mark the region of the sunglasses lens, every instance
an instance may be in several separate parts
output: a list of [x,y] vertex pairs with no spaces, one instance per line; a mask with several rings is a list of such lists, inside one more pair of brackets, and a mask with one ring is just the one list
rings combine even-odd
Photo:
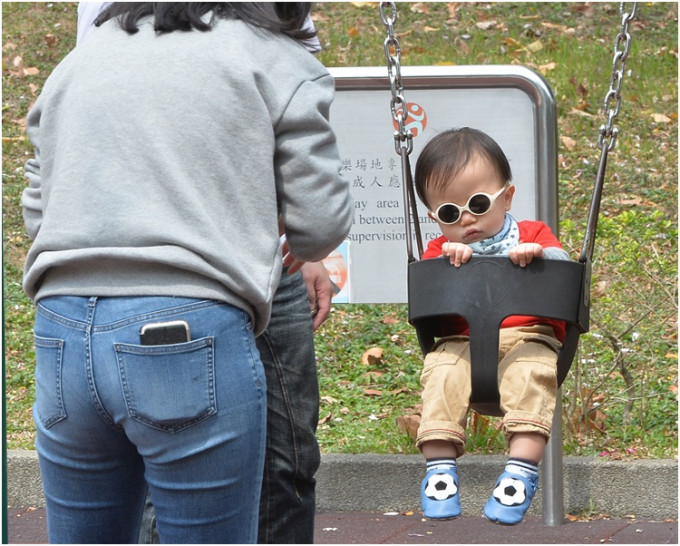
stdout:
[[444,204],[436,211],[440,221],[447,224],[451,224],[456,222],[460,216],[460,212],[457,206],[450,204]]
[[491,203],[489,197],[485,195],[481,194],[476,194],[471,197],[468,205],[471,212],[478,215],[486,212],[489,210]]

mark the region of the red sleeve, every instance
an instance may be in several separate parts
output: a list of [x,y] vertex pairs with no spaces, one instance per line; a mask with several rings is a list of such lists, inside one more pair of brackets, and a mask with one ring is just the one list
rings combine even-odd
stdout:
[[427,247],[423,253],[422,259],[426,259],[437,258],[442,256],[442,248],[443,244],[448,241],[444,235],[432,240],[428,243]]
[[559,241],[546,224],[540,221],[528,221],[526,220],[518,222],[520,233],[520,241],[523,243],[538,243],[544,248],[552,247],[563,248]]

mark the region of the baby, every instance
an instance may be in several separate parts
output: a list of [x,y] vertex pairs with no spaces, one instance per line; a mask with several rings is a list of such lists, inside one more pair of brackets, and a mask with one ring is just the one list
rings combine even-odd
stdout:
[[[470,127],[443,132],[429,141],[418,158],[415,171],[415,183],[418,194],[429,210],[428,215],[438,223],[443,235],[430,242],[422,258],[447,257],[453,266],[460,267],[474,254],[507,255],[512,262],[523,267],[535,258],[570,259],[548,226],[538,221],[517,221],[509,214],[515,189],[508,160],[499,145],[485,133]],[[501,408],[504,412],[503,427],[509,446],[509,458],[484,509],[484,516],[492,522],[509,525],[520,523],[528,510],[538,485],[538,466],[549,438],[556,401],[557,385],[556,369],[557,355],[566,332],[564,323],[539,317],[511,316],[501,323],[498,373]],[[469,331],[465,320],[453,318],[445,324],[446,336],[441,338],[426,356],[421,378],[423,410],[416,443],[426,459],[427,471],[421,487],[421,505],[425,516],[432,519],[451,519],[461,515],[456,459],[465,453],[465,426],[471,397]],[[517,493],[509,497],[501,492],[512,487]],[[435,486],[443,481],[448,486],[443,493]]]

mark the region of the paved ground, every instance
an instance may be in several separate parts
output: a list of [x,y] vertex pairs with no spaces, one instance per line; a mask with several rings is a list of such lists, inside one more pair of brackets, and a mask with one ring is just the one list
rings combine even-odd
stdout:
[[[316,515],[315,542],[321,544],[378,544],[382,543],[401,544],[678,544],[678,527],[677,520],[659,522],[633,519],[599,519],[591,521],[567,521],[561,526],[550,527],[543,525],[541,518],[537,516],[530,516],[518,526],[505,527],[492,524],[480,517],[462,517],[454,521],[438,522],[423,520],[420,515],[368,513],[364,512],[323,512]],[[8,513],[9,544],[35,544],[47,542],[45,508],[9,508]]]

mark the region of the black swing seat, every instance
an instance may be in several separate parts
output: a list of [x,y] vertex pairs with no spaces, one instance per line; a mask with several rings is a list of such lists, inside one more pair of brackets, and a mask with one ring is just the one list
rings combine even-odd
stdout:
[[463,317],[468,322],[470,341],[472,392],[471,407],[480,414],[502,417],[497,379],[499,346],[498,333],[501,322],[510,315],[528,315],[566,321],[567,336],[559,353],[557,367],[558,386],[562,384],[569,370],[577,348],[579,335],[589,329],[590,285],[591,262],[536,259],[523,268],[513,264],[507,256],[473,256],[470,261],[456,269],[446,258],[431,259],[411,262],[408,267],[409,322],[415,327],[423,355],[428,353],[441,333],[441,323],[447,316],[456,315]]

